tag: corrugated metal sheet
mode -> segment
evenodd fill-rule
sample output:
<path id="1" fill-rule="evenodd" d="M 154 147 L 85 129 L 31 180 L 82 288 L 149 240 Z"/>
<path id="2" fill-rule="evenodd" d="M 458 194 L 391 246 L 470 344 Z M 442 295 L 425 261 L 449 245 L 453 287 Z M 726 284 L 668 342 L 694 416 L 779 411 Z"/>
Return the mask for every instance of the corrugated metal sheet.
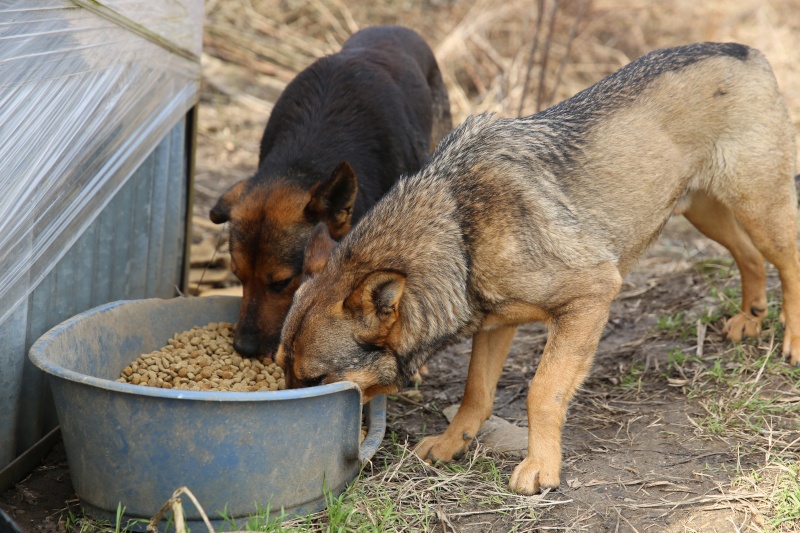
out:
<path id="1" fill-rule="evenodd" d="M 49 273 L 41 281 L 30 280 L 36 287 L 0 326 L 0 469 L 30 447 L 58 423 L 48 387 L 41 372 L 28 362 L 27 351 L 36 339 L 55 325 L 76 314 L 109 301 L 157 296 L 173 297 L 181 282 L 184 258 L 188 195 L 186 139 L 186 119 L 175 125 Z"/>

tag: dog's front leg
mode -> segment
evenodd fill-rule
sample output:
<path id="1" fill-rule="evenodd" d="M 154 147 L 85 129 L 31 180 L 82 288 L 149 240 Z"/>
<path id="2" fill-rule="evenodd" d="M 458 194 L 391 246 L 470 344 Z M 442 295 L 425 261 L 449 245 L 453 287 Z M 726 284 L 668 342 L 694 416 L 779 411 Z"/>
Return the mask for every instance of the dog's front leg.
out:
<path id="1" fill-rule="evenodd" d="M 534 494 L 541 488 L 556 488 L 560 482 L 561 456 L 561 433 L 568 403 L 588 373 L 604 326 L 607 321 L 612 297 L 585 297 L 572 301 L 568 310 L 551 321 L 548 339 L 542 357 L 530 386 L 527 402 L 529 428 L 528 433 L 528 455 L 514 470 L 509 485 L 511 490 L 524 494 Z"/>
<path id="2" fill-rule="evenodd" d="M 443 434 L 426 438 L 417 446 L 416 451 L 419 456 L 428 462 L 439 461 L 448 461 L 463 455 L 483 422 L 491 416 L 496 386 L 517 327 L 502 326 L 487 330 L 481 330 L 473 336 L 471 355 L 464 395 L 460 406 L 455 416 Z"/>

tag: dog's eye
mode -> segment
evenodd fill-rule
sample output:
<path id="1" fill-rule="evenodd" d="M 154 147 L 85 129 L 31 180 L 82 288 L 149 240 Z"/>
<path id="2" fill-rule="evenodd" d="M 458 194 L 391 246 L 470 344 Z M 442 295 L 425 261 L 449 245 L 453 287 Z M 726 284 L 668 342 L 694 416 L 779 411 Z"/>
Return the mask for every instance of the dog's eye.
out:
<path id="1" fill-rule="evenodd" d="M 269 289 L 273 292 L 278 293 L 283 291 L 289 285 L 292 280 L 292 277 L 279 281 L 275 281 L 269 284 Z"/>

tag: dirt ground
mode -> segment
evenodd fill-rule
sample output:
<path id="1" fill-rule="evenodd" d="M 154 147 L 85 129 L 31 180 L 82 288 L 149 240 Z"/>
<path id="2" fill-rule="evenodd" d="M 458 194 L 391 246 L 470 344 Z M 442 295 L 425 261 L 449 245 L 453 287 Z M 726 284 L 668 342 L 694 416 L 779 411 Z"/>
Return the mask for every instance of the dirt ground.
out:
<path id="1" fill-rule="evenodd" d="M 722 316 L 736 297 L 738 274 L 725 251 L 698 234 L 684 219 L 673 219 L 627 280 L 615 303 L 590 376 L 571 405 L 564 431 L 562 485 L 532 504 L 536 519 L 522 527 L 512 514 L 492 513 L 484 503 L 469 500 L 442 512 L 434 531 L 703 531 L 798 531 L 800 518 L 776 523 L 778 482 L 769 477 L 776 470 L 795 472 L 800 448 L 800 373 L 786 368 L 777 349 L 781 332 L 774 319 L 778 303 L 772 298 L 773 318 L 759 339 L 737 346 L 721 341 Z M 315 50 L 327 51 L 362 18 L 356 10 L 349 20 L 340 3 L 312 3 L 332 30 L 308 46 L 308 57 L 284 61 L 280 69 L 254 71 L 251 57 L 236 56 L 232 38 L 228 48 L 221 29 L 243 23 L 210 1 L 200 108 L 195 189 L 196 244 L 216 247 L 220 241 L 219 229 L 206 221 L 209 209 L 226 188 L 254 171 L 260 137 L 273 102 L 293 73 L 311 60 Z M 468 340 L 439 353 L 430 363 L 430 373 L 417 388 L 390 399 L 386 447 L 397 441 L 415 444 L 423 435 L 441 432 L 448 424 L 442 410 L 460 401 L 468 364 Z M 10 514 L 26 533 L 65 531 L 70 512 L 79 513 L 62 446 L 58 444 L 36 472 L 0 496 L 0 507 Z M 547 335 L 544 327 L 535 325 L 519 328 L 498 387 L 494 415 L 517 426 L 526 427 L 525 398 Z M 517 452 L 485 452 L 496 463 L 505 484 L 519 457 Z M 251 24 L 273 20 L 259 6 L 243 1 Z M 216 288 L 235 285 L 223 260 L 213 284 Z M 451 92 L 457 120 L 480 105 L 465 109 L 461 93 Z M 447 23 L 434 17 L 424 23 L 430 34 L 441 37 Z M 269 31 L 286 32 L 292 25 L 285 14 Z M 428 6 L 444 18 L 450 2 L 430 2 Z M 769 291 L 779 295 L 777 276 L 770 269 Z M 293 2 L 277 2 L 287 13 L 295 8 Z M 588 79 L 601 77 L 587 68 L 582 73 Z M 800 501 L 797 481 L 789 487 Z M 396 22 L 385 16 L 379 22 Z"/>

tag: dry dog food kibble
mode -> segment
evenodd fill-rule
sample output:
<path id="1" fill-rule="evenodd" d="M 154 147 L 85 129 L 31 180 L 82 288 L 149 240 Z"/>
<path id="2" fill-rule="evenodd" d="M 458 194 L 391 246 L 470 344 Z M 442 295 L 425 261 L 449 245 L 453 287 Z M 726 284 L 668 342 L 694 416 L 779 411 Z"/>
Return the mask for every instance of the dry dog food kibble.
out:
<path id="1" fill-rule="evenodd" d="M 286 389 L 282 369 L 269 358 L 254 359 L 244 358 L 233 350 L 233 327 L 231 323 L 219 322 L 202 327 L 196 326 L 188 331 L 175 334 L 164 348 L 141 356 L 123 370 L 120 378 L 115 381 L 151 387 L 206 391 L 231 391 L 238 392 L 271 391 Z"/>

